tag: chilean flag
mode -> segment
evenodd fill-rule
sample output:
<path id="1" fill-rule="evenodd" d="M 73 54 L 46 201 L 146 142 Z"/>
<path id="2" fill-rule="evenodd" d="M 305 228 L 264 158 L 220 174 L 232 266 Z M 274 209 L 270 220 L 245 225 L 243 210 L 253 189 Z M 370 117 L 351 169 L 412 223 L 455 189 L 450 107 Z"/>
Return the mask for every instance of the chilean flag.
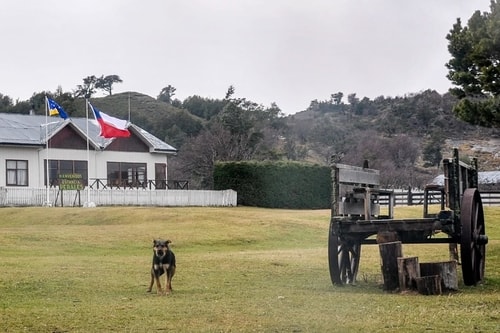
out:
<path id="1" fill-rule="evenodd" d="M 99 135 L 105 138 L 130 137 L 130 133 L 128 129 L 128 122 L 108 115 L 94 107 L 90 103 L 88 103 L 92 110 L 94 114 L 95 118 L 98 123 L 100 127 L 100 133 Z"/>

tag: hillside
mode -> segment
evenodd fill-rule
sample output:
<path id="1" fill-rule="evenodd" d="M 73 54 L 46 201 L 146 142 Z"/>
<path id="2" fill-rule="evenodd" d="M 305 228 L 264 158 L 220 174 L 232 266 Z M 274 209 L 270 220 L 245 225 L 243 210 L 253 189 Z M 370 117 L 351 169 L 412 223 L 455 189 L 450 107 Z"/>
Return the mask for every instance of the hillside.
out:
<path id="1" fill-rule="evenodd" d="M 454 147 L 459 147 L 462 156 L 477 157 L 480 162 L 480 168 L 484 170 L 493 170 L 500 169 L 500 130 L 493 128 L 487 128 L 471 125 L 456 118 L 452 111 L 455 99 L 447 94 L 442 96 L 435 92 L 427 91 L 416 95 L 394 98 L 379 99 L 374 101 L 365 101 L 361 112 L 356 107 L 360 105 L 329 105 L 323 101 L 322 105 L 312 105 L 309 109 L 288 117 L 287 122 L 288 126 L 296 129 L 297 137 L 308 138 L 303 140 L 306 145 L 315 147 L 314 151 L 324 156 L 331 155 L 340 151 L 344 156 L 349 154 L 350 150 L 354 150 L 354 154 L 358 154 L 363 151 L 359 146 L 372 147 L 376 156 L 378 147 L 374 147 L 374 142 L 382 138 L 389 138 L 386 142 L 403 141 L 408 137 L 411 144 L 417 144 L 419 156 L 415 164 L 421 168 L 425 165 L 422 154 L 426 148 L 435 146 L 441 153 L 443 157 L 447 157 Z M 399 150 L 407 149 L 409 145 L 403 146 Z M 357 162 L 352 156 L 347 160 Z M 309 155 L 313 155 L 312 150 Z"/>
<path id="2" fill-rule="evenodd" d="M 424 154 L 437 149 L 439 157 L 449 157 L 453 147 L 458 147 L 462 157 L 478 157 L 480 170 L 500 170 L 500 131 L 496 129 L 473 126 L 457 119 L 451 110 L 456 100 L 448 94 L 441 95 L 433 91 L 426 91 L 418 94 L 401 97 L 356 100 L 353 104 L 335 104 L 330 101 L 313 101 L 308 109 L 295 114 L 281 117 L 285 129 L 280 132 L 282 139 L 273 146 L 275 156 L 289 156 L 288 146 L 293 146 L 294 152 L 292 159 L 327 165 L 332 156 L 339 156 L 342 163 L 361 165 L 365 159 L 370 160 L 370 167 L 381 169 L 387 174 L 387 182 L 391 179 L 401 179 L 395 186 L 401 186 L 406 180 L 415 186 L 420 186 L 438 174 L 440 170 L 426 159 Z M 112 114 L 126 119 L 130 110 L 131 121 L 178 148 L 180 158 L 171 160 L 173 169 L 183 169 L 183 148 L 192 150 L 192 140 L 205 130 L 211 120 L 193 114 L 203 114 L 200 109 L 207 109 L 209 104 L 213 108 L 213 100 L 198 98 L 196 110 L 191 102 L 177 103 L 178 108 L 157 100 L 149 96 L 134 92 L 128 92 L 105 97 L 92 99 L 94 104 Z M 176 173 L 176 177 L 191 178 L 193 175 L 185 175 Z M 211 110 L 213 115 L 223 110 Z M 267 158 L 262 155 L 256 159 Z"/>
<path id="3" fill-rule="evenodd" d="M 452 147 L 458 147 L 461 153 L 470 156 L 476 157 L 479 162 L 479 168 L 483 171 L 491 171 L 500 170 L 500 139 L 496 132 L 493 135 L 480 137 L 481 136 L 462 139 L 450 139 L 446 141 L 446 146 L 450 152 Z"/>

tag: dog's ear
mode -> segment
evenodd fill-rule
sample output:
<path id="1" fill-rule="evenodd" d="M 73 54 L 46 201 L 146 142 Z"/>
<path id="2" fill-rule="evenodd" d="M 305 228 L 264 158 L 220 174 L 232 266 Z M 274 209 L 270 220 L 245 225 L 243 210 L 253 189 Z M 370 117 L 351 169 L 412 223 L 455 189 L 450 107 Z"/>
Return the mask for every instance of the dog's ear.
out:
<path id="1" fill-rule="evenodd" d="M 173 242 L 171 240 L 167 240 L 166 243 L 169 244 Z"/>

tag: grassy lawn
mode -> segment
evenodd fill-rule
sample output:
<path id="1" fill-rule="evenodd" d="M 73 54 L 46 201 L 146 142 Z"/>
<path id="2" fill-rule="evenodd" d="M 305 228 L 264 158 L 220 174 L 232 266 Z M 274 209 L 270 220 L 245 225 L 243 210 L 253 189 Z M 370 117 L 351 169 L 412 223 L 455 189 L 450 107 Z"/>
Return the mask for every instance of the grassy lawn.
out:
<path id="1" fill-rule="evenodd" d="M 363 246 L 358 282 L 355 286 L 335 287 L 330 281 L 327 258 L 327 243 L 330 211 L 326 210 L 278 210 L 242 207 L 232 208 L 189 208 L 99 207 L 95 208 L 0 208 L 0 331 L 6 332 L 357 332 L 500 332 L 500 208 L 485 207 L 487 233 L 489 237 L 485 283 L 474 287 L 466 287 L 460 282 L 458 292 L 437 296 L 383 292 L 378 247 L 374 245 Z M 152 252 L 152 238 L 170 238 L 178 262 L 173 284 L 173 295 L 161 296 L 147 292 Z M 448 245 L 403 245 L 404 256 L 417 255 L 420 261 L 448 260 Z M 421 216 L 421 207 L 405 207 L 396 209 L 396 218 Z"/>

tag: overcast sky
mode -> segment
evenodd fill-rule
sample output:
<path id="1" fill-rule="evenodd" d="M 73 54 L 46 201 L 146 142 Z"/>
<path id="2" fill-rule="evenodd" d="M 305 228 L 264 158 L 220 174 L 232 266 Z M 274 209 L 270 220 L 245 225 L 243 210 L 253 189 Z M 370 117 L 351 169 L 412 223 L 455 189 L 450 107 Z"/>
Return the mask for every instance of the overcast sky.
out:
<path id="1" fill-rule="evenodd" d="M 450 58 L 445 37 L 459 16 L 464 25 L 475 10 L 489 11 L 490 0 L 140 0 L 2 0 L 0 14 L 0 32 L 2 47 L 0 53 L 0 93 L 15 99 L 28 100 L 34 92 L 55 91 L 60 85 L 65 92 L 71 92 L 89 75 L 119 75 L 124 83 L 114 85 L 114 92 L 136 91 L 156 98 L 162 88 L 172 84 L 177 90 L 174 98 L 182 99 L 194 95 L 212 98 L 223 98 L 230 84 L 236 88 L 235 95 L 268 106 L 274 102 L 288 115 L 307 109 L 312 99 L 325 100 L 333 93 L 342 92 L 372 99 L 382 95 L 394 97 L 429 89 L 444 93 L 452 86 L 446 78 L 447 70 L 444 65 Z"/>

